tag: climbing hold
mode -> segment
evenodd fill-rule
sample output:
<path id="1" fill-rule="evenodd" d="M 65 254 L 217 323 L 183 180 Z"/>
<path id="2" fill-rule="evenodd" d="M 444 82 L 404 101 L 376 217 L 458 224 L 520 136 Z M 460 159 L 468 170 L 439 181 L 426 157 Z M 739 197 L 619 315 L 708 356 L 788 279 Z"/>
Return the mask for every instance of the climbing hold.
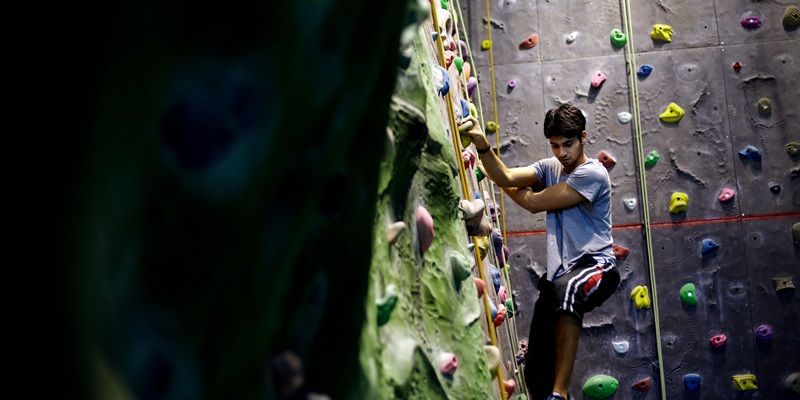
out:
<path id="1" fill-rule="evenodd" d="M 473 281 L 476 287 L 477 292 L 478 294 L 478 298 L 479 298 L 484 295 L 486 283 L 481 279 L 476 277 L 473 277 Z"/>
<path id="2" fill-rule="evenodd" d="M 776 293 L 780 292 L 784 290 L 795 289 L 795 285 L 794 285 L 792 277 L 773 277 L 773 282 L 775 289 Z"/>
<path id="3" fill-rule="evenodd" d="M 438 358 L 438 362 L 439 370 L 443 375 L 452 376 L 455 372 L 458 366 L 458 360 L 455 354 L 448 352 L 440 352 Z"/>
<path id="4" fill-rule="evenodd" d="M 800 26 L 800 8 L 792 5 L 787 7 L 783 16 L 783 23 L 784 29 L 788 31 L 792 31 L 796 29 Z"/>
<path id="5" fill-rule="evenodd" d="M 486 39 L 484 39 L 481 43 L 481 49 L 485 51 L 490 49 L 492 44 L 490 40 Z"/>
<path id="6" fill-rule="evenodd" d="M 489 305 L 490 307 L 490 317 L 493 321 L 496 316 L 498 311 L 497 308 L 494 304 L 494 303 L 490 301 Z"/>
<path id="7" fill-rule="evenodd" d="M 568 33 L 565 40 L 567 44 L 570 44 L 574 42 L 579 34 L 579 32 L 575 31 Z"/>
<path id="8" fill-rule="evenodd" d="M 469 102 L 463 98 L 459 98 L 460 107 L 461 115 L 461 119 L 466 118 L 470 115 Z"/>
<path id="9" fill-rule="evenodd" d="M 650 33 L 650 37 L 654 40 L 659 40 L 669 42 L 671 42 L 671 38 L 673 34 L 673 29 L 670 25 L 662 24 L 654 24 Z"/>
<path id="10" fill-rule="evenodd" d="M 753 374 L 741 374 L 739 375 L 733 375 L 732 379 L 735 386 L 738 391 L 744 391 L 757 390 L 757 377 Z"/>
<path id="11" fill-rule="evenodd" d="M 465 220 L 470 220 L 475 218 L 480 215 L 482 215 L 485 208 L 485 202 L 481 199 L 478 198 L 471 201 L 464 199 L 460 200 L 458 208 L 461 213 L 462 218 Z"/>
<path id="12" fill-rule="evenodd" d="M 502 235 L 499 229 L 497 228 L 492 230 L 491 236 L 494 249 L 496 255 L 497 255 L 499 267 L 504 269 L 506 257 L 502 257 L 503 253 L 503 240 Z M 491 208 L 494 209 L 494 207 Z"/>
<path id="13" fill-rule="evenodd" d="M 418 233 L 419 246 L 420 252 L 424 254 L 430 246 L 434 237 L 434 223 L 432 217 L 428 211 L 428 210 L 421 206 L 419 206 L 416 211 L 416 222 Z"/>
<path id="14" fill-rule="evenodd" d="M 445 69 L 438 65 L 434 65 L 432 71 L 434 83 L 436 90 L 439 95 L 444 96 L 448 93 L 450 84 L 449 83 L 449 75 Z"/>
<path id="15" fill-rule="evenodd" d="M 486 126 L 486 132 L 489 133 L 496 133 L 499 128 L 499 125 L 494 121 L 487 121 Z"/>
<path id="16" fill-rule="evenodd" d="M 584 384 L 583 389 L 583 394 L 592 400 L 598 399 L 606 399 L 615 393 L 619 383 L 616 378 L 606 375 L 595 375 L 587 380 Z"/>
<path id="17" fill-rule="evenodd" d="M 800 372 L 794 372 L 788 376 L 784 382 L 784 387 L 788 390 L 790 390 L 800 395 Z"/>
<path id="18" fill-rule="evenodd" d="M 505 302 L 504 303 L 506 308 L 509 312 L 510 313 L 508 316 L 509 318 L 513 316 L 514 311 L 514 307 L 512 298 L 507 298 Z"/>
<path id="19" fill-rule="evenodd" d="M 468 48 L 466 42 L 460 39 L 458 41 L 458 46 L 460 54 L 464 57 L 469 57 L 469 53 Z"/>
<path id="20" fill-rule="evenodd" d="M 385 292 L 384 296 L 376 301 L 377 311 L 377 320 L 378 326 L 382 326 L 389 321 L 391 314 L 395 307 L 398 299 L 397 292 L 397 286 L 393 284 L 389 284 L 385 289 Z"/>
<path id="21" fill-rule="evenodd" d="M 693 306 L 697 305 L 697 300 L 695 284 L 691 283 L 687 283 L 680 288 L 679 293 L 680 300 L 686 305 Z"/>
<path id="22" fill-rule="evenodd" d="M 405 222 L 401 221 L 396 222 L 392 223 L 387 226 L 387 239 L 389 244 L 392 245 L 396 242 L 400 235 L 406 228 Z"/>
<path id="23" fill-rule="evenodd" d="M 680 107 L 680 106 L 673 102 L 668 105 L 664 112 L 662 112 L 659 116 L 660 119 L 665 122 L 675 123 L 680 121 L 686 112 Z"/>
<path id="24" fill-rule="evenodd" d="M 538 33 L 533 33 L 519 44 L 519 48 L 522 49 L 530 49 L 536 46 L 539 42 L 539 37 Z"/>
<path id="25" fill-rule="evenodd" d="M 752 161 L 761 161 L 762 157 L 760 151 L 755 147 L 751 145 L 748 145 L 738 152 L 739 155 Z"/>
<path id="26" fill-rule="evenodd" d="M 733 189 L 729 188 L 723 188 L 720 193 L 718 198 L 720 202 L 727 202 L 731 200 L 732 200 L 735 195 L 735 191 Z"/>
<path id="27" fill-rule="evenodd" d="M 440 4 L 442 9 L 447 10 L 448 8 L 448 1 L 446 0 L 440 0 Z"/>
<path id="28" fill-rule="evenodd" d="M 700 375 L 695 373 L 690 373 L 684 375 L 683 379 L 684 385 L 687 391 L 695 391 L 699 389 L 701 381 Z"/>
<path id="29" fill-rule="evenodd" d="M 641 285 L 633 288 L 630 294 L 630 297 L 633 301 L 636 309 L 649 309 L 651 305 L 648 289 L 646 286 Z"/>
<path id="30" fill-rule="evenodd" d="M 517 83 L 518 82 L 514 79 L 512 79 L 507 82 L 508 89 L 514 89 L 516 87 Z"/>
<path id="31" fill-rule="evenodd" d="M 613 46 L 618 48 L 622 47 L 626 44 L 627 40 L 627 35 L 619 29 L 616 28 L 611 31 L 610 40 Z"/>
<path id="32" fill-rule="evenodd" d="M 507 298 L 507 291 L 505 286 L 501 285 L 498 291 L 498 297 L 500 300 L 500 302 L 505 303 L 505 302 Z"/>
<path id="33" fill-rule="evenodd" d="M 431 36 L 432 40 L 432 41 L 436 42 L 439 36 L 439 32 L 432 32 Z"/>
<path id="34" fill-rule="evenodd" d="M 591 80 L 591 86 L 594 88 L 600 88 L 602 85 L 607 79 L 606 75 L 604 74 L 599 70 L 598 70 L 593 73 Z"/>
<path id="35" fill-rule="evenodd" d="M 597 160 L 607 169 L 609 169 L 613 167 L 616 163 L 616 159 L 607 152 L 605 150 L 601 150 L 598 154 L 597 156 Z"/>
<path id="36" fill-rule="evenodd" d="M 485 345 L 484 350 L 486 356 L 488 368 L 492 376 L 496 375 L 499 367 L 501 358 L 499 349 L 495 346 Z"/>
<path id="37" fill-rule="evenodd" d="M 792 229 L 794 241 L 796 244 L 800 244 L 800 222 L 793 224 Z"/>
<path id="38" fill-rule="evenodd" d="M 496 308 L 496 315 L 491 319 L 493 319 L 493 323 L 495 327 L 499 327 L 503 322 L 505 319 L 507 311 L 504 305 L 503 304 L 499 304 Z"/>
<path id="39" fill-rule="evenodd" d="M 612 346 L 615 352 L 619 354 L 624 354 L 628 352 L 629 350 L 629 342 L 625 340 L 621 340 L 623 341 L 612 341 Z"/>
<path id="40" fill-rule="evenodd" d="M 464 77 L 464 79 L 469 80 L 471 76 L 471 64 L 468 62 L 464 62 L 463 67 L 462 65 L 463 70 L 462 73 Z"/>
<path id="41" fill-rule="evenodd" d="M 456 56 L 454 52 L 449 50 L 448 50 L 444 52 L 445 66 L 445 68 L 449 69 L 449 68 L 452 64 Z"/>
<path id="42" fill-rule="evenodd" d="M 660 159 L 660 155 L 658 151 L 656 150 L 652 150 L 647 156 L 645 160 L 645 166 L 649 168 L 655 165 Z"/>
<path id="43" fill-rule="evenodd" d="M 712 239 L 708 238 L 702 240 L 701 245 L 701 252 L 702 256 L 705 256 L 718 249 L 719 245 Z"/>
<path id="44" fill-rule="evenodd" d="M 779 194 L 781 191 L 781 185 L 775 182 L 768 182 L 768 185 L 771 192 L 775 194 Z"/>
<path id="45" fill-rule="evenodd" d="M 626 209 L 630 211 L 634 210 L 637 204 L 637 199 L 635 198 L 623 198 L 623 203 Z"/>
<path id="46" fill-rule="evenodd" d="M 487 238 L 483 236 L 477 236 L 473 238 L 478 244 L 478 252 L 481 259 L 485 259 L 487 252 L 488 254 L 488 249 L 489 243 Z M 474 253 L 475 244 L 471 243 L 468 246 L 468 250 Z"/>
<path id="47" fill-rule="evenodd" d="M 739 72 L 742 69 L 743 65 L 739 62 L 735 62 L 732 64 L 732 68 L 733 68 L 735 72 Z"/>
<path id="48" fill-rule="evenodd" d="M 499 291 L 502 281 L 501 283 L 501 274 L 498 268 L 493 265 L 490 264 L 489 267 L 492 280 L 496 294 Z"/>
<path id="49" fill-rule="evenodd" d="M 649 391 L 652 386 L 652 378 L 650 377 L 645 377 L 635 382 L 632 386 L 633 389 L 638 391 L 643 392 Z"/>
<path id="50" fill-rule="evenodd" d="M 628 256 L 630 252 L 631 251 L 627 248 L 623 246 L 613 243 L 612 246 L 612 250 L 614 255 L 617 260 L 624 261 Z"/>
<path id="51" fill-rule="evenodd" d="M 467 86 L 468 96 L 471 98 L 477 85 L 477 80 L 474 76 L 467 79 Z"/>
<path id="52" fill-rule="evenodd" d="M 523 340 L 522 339 L 519 343 L 519 348 L 516 357 L 517 364 L 521 364 L 526 361 L 528 348 L 527 341 Z"/>
<path id="53" fill-rule="evenodd" d="M 741 26 L 747 29 L 758 29 L 761 25 L 761 20 L 759 16 L 746 15 L 741 18 L 740 22 Z"/>
<path id="54" fill-rule="evenodd" d="M 774 330 L 772 326 L 766 324 L 762 324 L 757 327 L 755 332 L 756 340 L 759 344 L 764 345 L 771 343 L 773 339 L 774 335 Z"/>
<path id="55" fill-rule="evenodd" d="M 639 67 L 637 71 L 637 76 L 640 78 L 645 78 L 650 75 L 653 70 L 653 69 L 652 65 L 644 64 Z"/>
<path id="56" fill-rule="evenodd" d="M 474 166 L 476 159 L 476 157 L 474 153 L 468 149 L 465 149 L 462 153 L 462 160 L 465 168 L 468 169 L 472 169 Z"/>
<path id="57" fill-rule="evenodd" d="M 507 395 L 510 396 L 514 393 L 516 385 L 515 381 L 512 379 L 506 379 L 508 380 L 504 380 L 504 388 Z"/>
<path id="58" fill-rule="evenodd" d="M 623 124 L 626 124 L 632 120 L 632 114 L 631 114 L 627 112 L 618 112 L 617 117 L 618 121 Z"/>
<path id="59" fill-rule="evenodd" d="M 460 74 L 463 70 L 464 63 L 464 59 L 462 57 L 458 56 L 456 56 L 453 60 L 453 62 L 457 69 Z"/>
<path id="60" fill-rule="evenodd" d="M 476 106 L 472 103 L 470 101 L 469 105 L 469 109 L 470 115 L 476 118 L 477 118 L 478 114 Z"/>
<path id="61" fill-rule="evenodd" d="M 478 237 L 483 237 L 489 235 L 491 232 L 492 227 L 490 222 L 483 218 L 483 214 L 480 215 L 466 221 L 466 231 L 469 236 Z"/>
<path id="62" fill-rule="evenodd" d="M 763 97 L 758 100 L 757 105 L 758 103 L 758 111 L 761 116 L 768 117 L 771 113 L 772 109 L 772 105 L 771 101 L 767 98 Z"/>
<path id="63" fill-rule="evenodd" d="M 461 282 L 471 275 L 471 265 L 464 256 L 456 252 L 452 252 L 450 258 L 450 264 L 453 277 L 456 289 L 460 289 Z"/>
<path id="64" fill-rule="evenodd" d="M 688 206 L 688 194 L 681 192 L 672 192 L 669 208 L 669 213 L 675 214 L 686 211 Z"/>
<path id="65" fill-rule="evenodd" d="M 790 142 L 785 145 L 785 149 L 787 153 L 790 157 L 793 157 L 800 156 L 800 143 L 798 142 Z"/>
<path id="66" fill-rule="evenodd" d="M 711 347 L 715 349 L 720 349 L 724 347 L 727 341 L 727 336 L 724 334 L 717 334 L 719 335 L 712 336 L 709 341 Z"/>

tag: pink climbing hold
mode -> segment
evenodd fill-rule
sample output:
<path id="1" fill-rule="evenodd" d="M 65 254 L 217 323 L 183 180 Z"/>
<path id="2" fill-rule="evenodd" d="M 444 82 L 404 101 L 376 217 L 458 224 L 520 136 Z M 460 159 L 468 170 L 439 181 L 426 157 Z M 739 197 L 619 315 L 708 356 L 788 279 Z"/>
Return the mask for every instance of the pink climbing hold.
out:
<path id="1" fill-rule="evenodd" d="M 444 52 L 445 64 L 445 68 L 449 68 L 451 65 L 455 57 L 455 53 L 452 51 L 446 51 Z"/>
<path id="2" fill-rule="evenodd" d="M 517 83 L 518 82 L 514 79 L 512 79 L 507 82 L 508 89 L 514 89 L 516 87 Z"/>
<path id="3" fill-rule="evenodd" d="M 506 394 L 509 396 L 513 395 L 516 385 L 515 381 L 513 379 L 509 379 L 504 381 L 504 386 Z"/>
<path id="4" fill-rule="evenodd" d="M 607 79 L 606 75 L 604 74 L 599 70 L 598 70 L 593 73 L 591 81 L 591 86 L 594 88 L 600 88 Z"/>
<path id="5" fill-rule="evenodd" d="M 519 48 L 522 49 L 530 49 L 536 46 L 539 42 L 539 35 L 536 33 L 534 33 L 520 43 Z"/>
<path id="6" fill-rule="evenodd" d="M 419 206 L 416 211 L 416 222 L 417 226 L 420 251 L 423 255 L 428 250 L 434 238 L 434 223 L 432 217 L 428 211 L 428 210 L 421 206 Z"/>
<path id="7" fill-rule="evenodd" d="M 439 354 L 438 363 L 440 372 L 444 375 L 452 376 L 455 372 L 458 366 L 458 360 L 455 354 L 448 352 L 443 352 Z"/>
<path id="8" fill-rule="evenodd" d="M 718 198 L 720 202 L 727 202 L 731 200 L 732 200 L 735 195 L 735 191 L 733 189 L 729 188 L 723 188 Z"/>
<path id="9" fill-rule="evenodd" d="M 476 157 L 474 153 L 468 149 L 465 149 L 462 153 L 462 160 L 464 164 L 464 167 L 468 169 L 472 169 L 474 166 L 476 161 Z"/>
<path id="10" fill-rule="evenodd" d="M 498 296 L 501 302 L 504 303 L 506 302 L 507 296 L 507 291 L 505 287 L 506 286 L 501 285 L 499 290 L 498 292 Z"/>
<path id="11" fill-rule="evenodd" d="M 469 97 L 473 97 L 472 96 L 477 85 L 477 79 L 473 76 L 468 79 L 467 84 L 467 88 Z"/>
<path id="12" fill-rule="evenodd" d="M 760 17 L 756 16 L 743 16 L 740 21 L 741 26 L 747 29 L 756 29 L 760 27 L 761 25 L 761 21 Z"/>
<path id="13" fill-rule="evenodd" d="M 607 169 L 612 168 L 616 163 L 616 159 L 607 152 L 605 150 L 601 150 L 598 154 L 597 156 L 597 160 Z"/>
<path id="14" fill-rule="evenodd" d="M 727 341 L 727 336 L 724 334 L 720 334 L 712 337 L 711 337 L 709 341 L 712 348 L 717 349 L 723 348 Z"/>
<path id="15" fill-rule="evenodd" d="M 478 298 L 482 297 L 485 291 L 486 285 L 486 284 L 482 279 L 475 277 L 473 277 L 473 281 L 476 287 Z"/>

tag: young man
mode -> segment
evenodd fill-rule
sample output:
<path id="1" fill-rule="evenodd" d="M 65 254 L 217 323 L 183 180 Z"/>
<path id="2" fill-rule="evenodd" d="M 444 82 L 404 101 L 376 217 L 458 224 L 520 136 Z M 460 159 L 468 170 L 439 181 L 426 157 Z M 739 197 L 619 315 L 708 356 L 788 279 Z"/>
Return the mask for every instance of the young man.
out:
<path id="1" fill-rule="evenodd" d="M 514 202 L 533 213 L 547 211 L 547 274 L 540 279 L 538 286 L 540 294 L 536 304 L 530 330 L 528 357 L 525 364 L 525 377 L 531 394 L 537 399 L 560 400 L 569 399 L 568 390 L 584 314 L 602 304 L 617 288 L 620 280 L 612 250 L 611 219 L 611 187 L 607 169 L 595 159 L 588 158 L 583 149 L 589 133 L 585 129 L 585 119 L 580 110 L 568 103 L 547 112 L 544 123 L 544 135 L 548 139 L 554 157 L 540 160 L 527 167 L 507 168 L 490 148 L 489 144 L 477 121 L 471 117 L 463 121 L 458 130 L 474 143 L 487 176 L 505 191 Z M 532 187 L 544 188 L 535 193 Z"/>

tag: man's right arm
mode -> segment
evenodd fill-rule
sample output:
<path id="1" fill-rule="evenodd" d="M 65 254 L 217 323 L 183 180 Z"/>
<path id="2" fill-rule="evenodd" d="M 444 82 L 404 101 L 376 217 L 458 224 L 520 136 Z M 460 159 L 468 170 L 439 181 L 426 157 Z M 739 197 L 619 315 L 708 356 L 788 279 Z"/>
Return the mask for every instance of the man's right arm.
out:
<path id="1" fill-rule="evenodd" d="M 528 167 L 514 168 L 508 168 L 492 150 L 476 119 L 470 116 L 463 121 L 459 127 L 460 134 L 469 137 L 472 142 L 478 151 L 481 162 L 486 175 L 500 187 L 527 187 L 536 185 L 538 182 L 538 177 L 533 168 Z"/>

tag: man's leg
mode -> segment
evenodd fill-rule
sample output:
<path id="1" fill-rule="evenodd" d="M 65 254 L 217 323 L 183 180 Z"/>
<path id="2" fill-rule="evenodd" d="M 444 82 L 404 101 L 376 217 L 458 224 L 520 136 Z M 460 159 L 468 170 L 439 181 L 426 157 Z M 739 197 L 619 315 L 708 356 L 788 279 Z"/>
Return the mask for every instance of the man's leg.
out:
<path id="1" fill-rule="evenodd" d="M 554 381 L 554 373 L 555 327 L 557 315 L 555 313 L 556 303 L 554 296 L 552 283 L 542 277 L 537 287 L 540 291 L 539 297 L 535 305 L 530 327 L 528 345 L 528 352 L 524 367 L 525 380 L 529 391 L 534 399 L 544 398 L 551 393 Z"/>
<path id="2" fill-rule="evenodd" d="M 559 313 L 555 329 L 555 374 L 553 391 L 559 393 L 566 399 L 568 391 L 574 363 L 576 356 L 581 328 L 581 322 L 574 315 L 566 313 Z"/>

